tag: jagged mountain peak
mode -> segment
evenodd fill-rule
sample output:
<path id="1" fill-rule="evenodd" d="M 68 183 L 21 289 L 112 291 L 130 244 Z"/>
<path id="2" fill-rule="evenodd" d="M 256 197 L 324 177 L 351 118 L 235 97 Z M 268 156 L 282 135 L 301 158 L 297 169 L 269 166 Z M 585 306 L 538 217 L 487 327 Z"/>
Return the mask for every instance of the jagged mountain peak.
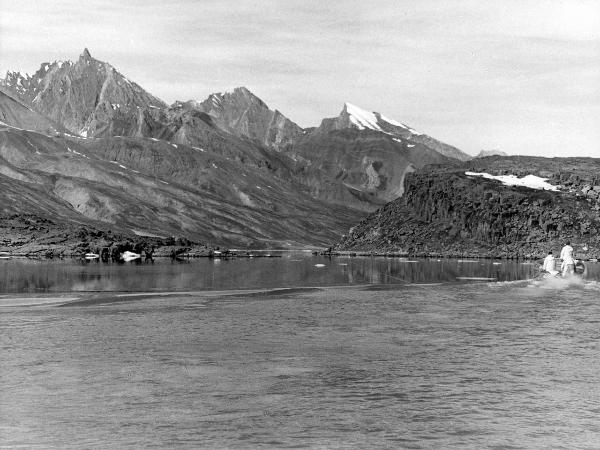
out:
<path id="1" fill-rule="evenodd" d="M 16 96 L 24 103 L 55 122 L 63 124 L 72 133 L 87 137 L 116 134 L 126 134 L 146 120 L 139 112 L 151 108 L 163 109 L 167 106 L 163 101 L 153 96 L 136 84 L 129 80 L 108 63 L 94 59 L 86 47 L 75 63 L 68 61 L 56 61 L 52 63 L 43 63 L 33 76 L 24 77 L 19 74 L 9 73 L 2 83 L 5 92 Z"/>
<path id="2" fill-rule="evenodd" d="M 265 102 L 252 92 L 248 88 L 244 86 L 234 88 L 233 92 L 226 92 L 220 95 L 222 99 L 230 99 L 235 102 L 241 103 L 242 104 L 255 105 L 262 109 L 269 110 L 268 106 Z"/>
<path id="3" fill-rule="evenodd" d="M 211 94 L 203 101 L 199 103 L 194 101 L 185 103 L 211 116 L 215 125 L 228 132 L 253 139 L 268 147 L 279 150 L 290 143 L 297 137 L 304 133 L 303 129 L 276 110 L 271 110 L 265 102 L 244 86 L 234 88 L 231 92 L 220 92 Z"/>
<path id="4" fill-rule="evenodd" d="M 243 86 L 239 86 L 234 88 L 233 93 L 240 94 L 247 96 L 248 96 L 254 97 L 259 98 L 251 92 L 247 87 Z"/>

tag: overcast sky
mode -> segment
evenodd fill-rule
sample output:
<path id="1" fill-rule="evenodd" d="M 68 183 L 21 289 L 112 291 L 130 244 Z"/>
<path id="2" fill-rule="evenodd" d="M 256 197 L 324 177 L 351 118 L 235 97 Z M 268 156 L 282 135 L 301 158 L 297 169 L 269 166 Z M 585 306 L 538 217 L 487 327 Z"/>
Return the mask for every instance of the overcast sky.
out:
<path id="1" fill-rule="evenodd" d="M 122 73 L 168 103 L 178 100 L 198 99 L 243 85 L 301 126 L 317 126 L 323 117 L 337 116 L 345 101 L 376 111 L 473 154 L 483 149 L 499 149 L 511 154 L 531 154 L 547 156 L 600 156 L 600 1 L 518 0 L 459 0 L 455 1 L 399 0 L 316 0 L 62 0 L 46 1 L 0 0 L 0 75 L 11 69 L 33 73 L 43 61 L 76 59 L 86 46 L 94 58 L 109 62 Z"/>

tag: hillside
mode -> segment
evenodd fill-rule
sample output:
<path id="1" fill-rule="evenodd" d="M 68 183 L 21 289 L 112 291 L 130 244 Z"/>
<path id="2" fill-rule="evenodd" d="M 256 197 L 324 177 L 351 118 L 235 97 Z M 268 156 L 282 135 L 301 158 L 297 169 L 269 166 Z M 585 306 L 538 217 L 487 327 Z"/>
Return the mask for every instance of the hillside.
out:
<path id="1" fill-rule="evenodd" d="M 13 127 L 44 132 L 48 134 L 53 134 L 59 131 L 65 131 L 61 126 L 55 123 L 43 115 L 34 111 L 29 107 L 23 104 L 17 100 L 0 91 L 0 125 L 7 125 Z"/>
<path id="2" fill-rule="evenodd" d="M 10 198 L 2 198 L 0 212 L 38 214 L 43 217 L 58 217 L 128 233 L 164 236 L 183 236 L 190 239 L 227 245 L 296 246 L 328 241 L 338 235 L 335 231 L 355 220 L 356 212 L 322 203 L 303 192 L 300 187 L 273 176 L 270 168 L 247 165 L 242 172 L 239 165 L 227 157 L 186 146 L 148 139 L 142 145 L 137 138 L 122 138 L 85 140 L 65 137 L 57 138 L 7 127 L 0 127 L 0 175 L 3 185 L 13 186 Z"/>
<path id="3" fill-rule="evenodd" d="M 404 191 L 404 177 L 409 173 L 428 164 L 436 164 L 450 163 L 450 159 L 422 145 L 371 130 L 347 129 L 322 131 L 318 130 L 308 134 L 285 151 L 297 162 L 297 171 L 315 196 L 334 203 L 348 204 L 366 211 L 372 211 L 378 207 L 401 196 Z"/>
<path id="4" fill-rule="evenodd" d="M 386 205 L 355 226 L 336 248 L 346 250 L 391 251 L 415 254 L 435 254 L 465 256 L 541 257 L 550 250 L 559 251 L 567 238 L 573 242 L 580 257 L 600 257 L 600 220 L 598 198 L 600 190 L 596 176 L 600 161 L 587 158 L 553 158 L 492 157 L 474 160 L 457 167 L 432 167 L 406 176 L 406 195 Z M 537 175 L 556 187 L 557 191 L 533 189 L 520 186 L 508 186 L 497 180 L 465 174 L 465 172 L 504 175 Z"/>

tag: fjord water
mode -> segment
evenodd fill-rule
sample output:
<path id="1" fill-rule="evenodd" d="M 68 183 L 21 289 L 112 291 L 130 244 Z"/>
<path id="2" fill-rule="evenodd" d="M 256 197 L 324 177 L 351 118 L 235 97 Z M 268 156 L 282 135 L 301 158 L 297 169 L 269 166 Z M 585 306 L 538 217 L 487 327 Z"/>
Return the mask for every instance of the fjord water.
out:
<path id="1" fill-rule="evenodd" d="M 20 259 L 0 261 L 0 293 L 18 293 L 106 291 L 154 291 L 262 288 L 388 283 L 457 282 L 462 277 L 481 277 L 504 281 L 528 278 L 538 272 L 538 266 L 530 263 L 522 264 L 512 261 L 427 259 L 417 260 L 394 258 L 333 258 L 313 257 L 305 252 L 283 252 L 272 258 L 262 257 L 251 258 L 215 259 L 202 258 L 173 261 L 169 259 L 156 259 L 154 263 L 133 262 L 121 264 L 72 259 L 66 260 L 34 260 Z"/>
<path id="2" fill-rule="evenodd" d="M 600 402 L 598 349 L 600 313 L 597 265 L 589 264 L 586 280 L 540 282 L 527 280 L 538 268 L 529 264 L 483 261 L 402 261 L 395 259 L 312 258 L 293 255 L 287 258 L 211 262 L 206 260 L 185 264 L 115 265 L 39 262 L 38 276 L 24 269 L 21 282 L 5 264 L 2 268 L 4 293 L 0 299 L 0 444 L 9 447 L 115 447 L 254 448 L 258 447 L 393 448 L 596 448 L 600 443 Z M 36 305 L 35 287 L 53 297 L 53 303 Z M 497 278 L 501 281 L 477 281 L 464 278 Z M 29 303 L 10 303 L 19 298 L 29 299 Z"/>

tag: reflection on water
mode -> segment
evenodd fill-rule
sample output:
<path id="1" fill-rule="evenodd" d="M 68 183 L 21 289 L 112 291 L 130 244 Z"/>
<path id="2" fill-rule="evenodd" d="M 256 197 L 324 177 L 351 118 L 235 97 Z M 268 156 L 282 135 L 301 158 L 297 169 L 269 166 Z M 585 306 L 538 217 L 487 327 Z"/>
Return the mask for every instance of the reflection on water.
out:
<path id="1" fill-rule="evenodd" d="M 14 259 L 0 262 L 0 293 L 30 293 L 82 291 L 142 291 L 226 289 L 367 284 L 385 284 L 458 282 L 473 278 L 507 281 L 530 278 L 538 273 L 538 264 L 524 264 L 513 261 L 431 259 L 411 260 L 395 258 L 328 258 L 308 256 L 304 253 L 285 253 L 279 258 L 242 258 L 226 260 L 195 259 L 176 262 L 166 259 L 157 259 L 155 263 L 128 263 L 122 264 L 68 260 L 39 261 Z M 598 264 L 588 266 L 592 277 L 598 276 Z"/>

